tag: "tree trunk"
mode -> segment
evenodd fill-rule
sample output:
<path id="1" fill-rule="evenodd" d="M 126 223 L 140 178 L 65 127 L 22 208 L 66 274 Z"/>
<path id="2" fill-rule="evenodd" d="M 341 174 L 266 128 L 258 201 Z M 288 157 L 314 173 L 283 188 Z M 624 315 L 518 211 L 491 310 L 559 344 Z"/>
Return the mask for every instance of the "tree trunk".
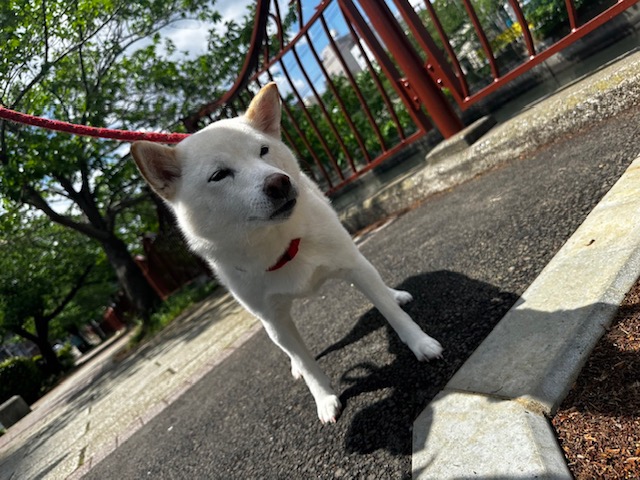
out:
<path id="1" fill-rule="evenodd" d="M 49 321 L 42 318 L 35 318 L 34 321 L 37 335 L 35 339 L 32 339 L 39 349 L 46 366 L 46 369 L 49 374 L 57 375 L 62 372 L 62 366 L 49 341 L 48 335 L 49 329 Z"/>
<path id="2" fill-rule="evenodd" d="M 132 257 L 125 243 L 112 234 L 108 240 L 100 241 L 110 263 L 114 269 L 116 275 L 128 298 L 132 303 L 142 318 L 144 324 L 147 325 L 151 315 L 161 302 L 159 295 L 150 284 Z"/>
<path id="3" fill-rule="evenodd" d="M 37 336 L 25 330 L 24 328 L 15 326 L 10 328 L 11 331 L 21 337 L 34 343 L 38 348 L 45 363 L 45 367 L 48 372 L 56 375 L 62 371 L 62 366 L 48 339 L 48 322 L 42 323 L 42 319 L 35 319 L 35 321 Z"/>
<path id="4" fill-rule="evenodd" d="M 36 344 L 39 349 L 45 364 L 46 371 L 50 374 L 55 375 L 59 375 L 62 371 L 62 366 L 56 354 L 48 340 L 43 340 L 39 338 Z"/>

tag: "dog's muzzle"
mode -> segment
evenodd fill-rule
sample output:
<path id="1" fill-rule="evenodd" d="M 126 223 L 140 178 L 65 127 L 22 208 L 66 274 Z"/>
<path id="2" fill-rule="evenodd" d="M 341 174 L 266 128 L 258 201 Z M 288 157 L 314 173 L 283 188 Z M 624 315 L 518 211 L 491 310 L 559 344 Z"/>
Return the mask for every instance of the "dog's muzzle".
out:
<path id="1" fill-rule="evenodd" d="M 276 173 L 266 176 L 263 187 L 263 192 L 272 203 L 274 210 L 269 219 L 284 219 L 289 217 L 296 204 L 297 192 L 296 188 L 292 185 L 291 180 L 287 175 L 280 173 Z"/>

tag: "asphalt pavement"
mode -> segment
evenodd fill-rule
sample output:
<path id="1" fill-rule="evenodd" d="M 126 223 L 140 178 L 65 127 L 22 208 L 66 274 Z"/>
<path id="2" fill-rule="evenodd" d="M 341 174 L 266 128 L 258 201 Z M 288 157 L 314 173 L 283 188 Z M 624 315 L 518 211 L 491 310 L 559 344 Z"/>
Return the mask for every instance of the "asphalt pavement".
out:
<path id="1" fill-rule="evenodd" d="M 327 284 L 318 297 L 300 303 L 294 312 L 303 335 L 342 398 L 346 410 L 336 425 L 320 426 L 311 398 L 303 384 L 292 380 L 286 359 L 260 331 L 90 471 L 85 478 L 405 478 L 411 475 L 412 423 L 514 303 L 639 153 L 640 110 L 636 106 L 603 122 L 596 123 L 564 137 L 530 155 L 505 164 L 455 188 L 435 196 L 366 239 L 361 247 L 390 285 L 410 291 L 416 299 L 405 309 L 425 330 L 445 345 L 444 361 L 419 364 L 391 332 L 380 315 L 348 284 Z"/>
<path id="2" fill-rule="evenodd" d="M 570 88 L 489 132 L 482 141 L 499 150 L 476 148 L 477 163 L 467 162 L 468 176 L 445 186 L 417 207 L 359 240 L 363 253 L 373 262 L 389 285 L 410 291 L 415 298 L 405 309 L 425 331 L 444 344 L 444 360 L 419 364 L 367 301 L 347 283 L 327 283 L 316 297 L 297 303 L 294 314 L 302 334 L 324 371 L 331 377 L 346 409 L 336 425 L 321 426 L 311 397 L 303 383 L 292 380 L 287 359 L 221 291 L 137 355 L 119 363 L 106 358 L 66 394 L 47 402 L 0 438 L 0 479 L 81 477 L 98 479 L 181 478 L 407 478 L 411 476 L 413 422 L 527 289 L 640 152 L 640 81 L 627 85 L 628 75 L 618 75 L 623 67 L 613 66 L 611 75 L 587 80 L 588 88 Z M 526 139 L 528 147 L 518 148 L 517 138 Z M 632 61 L 638 72 L 640 63 L 637 53 Z M 544 129 L 533 127 L 539 118 Z M 565 111 L 554 105 L 569 105 Z"/>

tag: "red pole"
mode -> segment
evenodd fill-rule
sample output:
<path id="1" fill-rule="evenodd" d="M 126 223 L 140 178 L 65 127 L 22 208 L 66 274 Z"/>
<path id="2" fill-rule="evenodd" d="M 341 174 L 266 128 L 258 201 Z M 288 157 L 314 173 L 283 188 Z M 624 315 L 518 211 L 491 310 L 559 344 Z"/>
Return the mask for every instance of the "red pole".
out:
<path id="1" fill-rule="evenodd" d="M 573 0 L 565 0 L 565 3 L 569 19 L 571 31 L 574 32 L 578 27 L 578 20 L 577 18 L 575 6 Z"/>
<path id="2" fill-rule="evenodd" d="M 518 0 L 508 0 L 511 6 L 522 29 L 523 37 L 529 53 L 530 57 L 536 56 L 535 48 L 531 34 L 525 17 L 521 7 L 520 6 Z"/>
<path id="3" fill-rule="evenodd" d="M 479 40 L 486 54 L 494 80 L 498 79 L 500 75 L 498 67 L 489 41 L 481 25 L 478 17 L 473 6 L 469 0 L 463 0 L 463 3 L 469 17 L 473 25 Z"/>
<path id="4" fill-rule="evenodd" d="M 411 89 L 415 92 L 431 117 L 435 125 L 444 137 L 448 138 L 462 130 L 463 124 L 442 92 L 435 84 L 423 67 L 421 59 L 412 46 L 389 9 L 384 2 L 372 1 L 361 1 L 360 6 L 365 12 L 374 28 L 400 67 L 408 77 Z M 401 79 L 391 79 L 397 82 Z"/>

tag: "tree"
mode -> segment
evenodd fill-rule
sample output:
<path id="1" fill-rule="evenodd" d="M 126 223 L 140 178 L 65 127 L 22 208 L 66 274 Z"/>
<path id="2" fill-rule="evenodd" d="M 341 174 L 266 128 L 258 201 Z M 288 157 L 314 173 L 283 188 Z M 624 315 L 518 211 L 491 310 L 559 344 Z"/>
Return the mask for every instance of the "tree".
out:
<path id="1" fill-rule="evenodd" d="M 162 29 L 186 18 L 195 18 L 214 23 L 221 19 L 210 4 L 187 0 L 78 0 L 71 2 L 60 0 L 6 0 L 0 6 L 0 102 L 9 108 L 81 124 L 132 129 L 180 129 L 179 119 L 204 100 L 205 91 L 193 88 L 216 79 L 211 71 L 196 71 L 198 60 L 172 59 L 176 48 L 159 34 Z M 0 125 L 0 192 L 7 206 L 23 206 L 43 213 L 52 221 L 90 238 L 100 246 L 124 290 L 144 319 L 148 317 L 160 299 L 133 260 L 130 252 L 144 219 L 135 213 L 123 220 L 123 215 L 149 198 L 132 163 L 126 159 L 127 149 L 115 142 L 93 140 L 15 125 L 2 121 Z"/>
<path id="2" fill-rule="evenodd" d="M 532 0 L 523 7 L 528 20 L 533 24 L 535 34 L 541 39 L 557 37 L 562 29 L 569 31 L 569 24 L 567 8 L 564 0 Z M 603 0 L 574 0 L 574 7 L 578 11 L 603 4 L 610 3 Z"/>
<path id="3" fill-rule="evenodd" d="M 62 370 L 51 344 L 52 337 L 61 335 L 72 326 L 88 323 L 105 306 L 105 300 L 114 288 L 114 282 L 107 266 L 98 250 L 90 244 L 78 233 L 50 222 L 42 216 L 26 220 L 6 212 L 0 220 L 0 335 L 9 332 L 31 341 L 38 346 L 49 372 L 55 374 Z M 100 293 L 79 298 L 78 294 L 92 285 L 100 286 Z"/>
<path id="4" fill-rule="evenodd" d="M 302 108 L 290 108 L 291 116 L 283 115 L 283 129 L 290 133 L 291 147 L 300 152 L 302 165 L 309 170 L 323 188 L 329 187 L 324 182 L 323 175 L 310 153 L 311 150 L 334 183 L 338 180 L 328 153 L 333 156 L 338 167 L 346 173 L 350 168 L 347 156 L 337 138 L 333 133 L 327 118 L 319 104 L 320 101 L 340 135 L 340 139 L 358 169 L 366 165 L 366 156 L 360 144 L 372 159 L 383 153 L 383 143 L 385 148 L 398 142 L 401 134 L 407 136 L 415 132 L 416 128 L 405 105 L 401 102 L 387 78 L 378 71 L 374 72 L 381 82 L 383 88 L 390 97 L 395 116 L 394 118 L 378 89 L 371 73 L 367 70 L 354 75 L 355 84 L 362 96 L 378 130 L 374 129 L 349 79 L 341 75 L 332 76 L 331 80 L 337 95 L 328 87 L 319 96 L 319 102 L 313 102 L 305 107 L 315 124 L 319 134 L 306 117 Z M 294 93 L 289 93 L 284 100 L 289 104 L 295 104 Z M 323 146 L 321 140 L 327 145 L 327 150 Z M 294 134 L 298 129 L 302 135 Z M 311 148 L 307 148 L 303 137 Z M 399 126 L 394 122 L 397 117 Z M 352 124 L 357 134 L 353 132 Z"/>

